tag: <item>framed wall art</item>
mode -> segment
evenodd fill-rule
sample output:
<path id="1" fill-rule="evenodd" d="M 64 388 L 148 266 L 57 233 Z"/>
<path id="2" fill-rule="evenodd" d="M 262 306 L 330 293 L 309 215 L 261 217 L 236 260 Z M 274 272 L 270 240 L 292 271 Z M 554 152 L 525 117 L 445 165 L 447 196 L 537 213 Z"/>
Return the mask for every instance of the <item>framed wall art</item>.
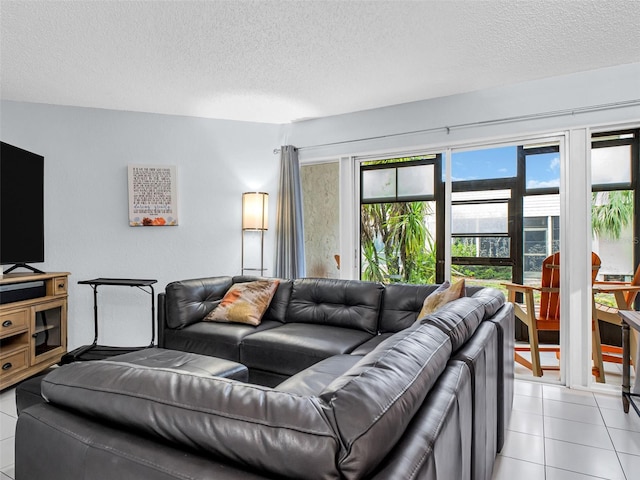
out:
<path id="1" fill-rule="evenodd" d="M 129 218 L 129 226 L 178 226 L 177 195 L 177 170 L 175 166 L 159 165 L 128 165 Z"/>

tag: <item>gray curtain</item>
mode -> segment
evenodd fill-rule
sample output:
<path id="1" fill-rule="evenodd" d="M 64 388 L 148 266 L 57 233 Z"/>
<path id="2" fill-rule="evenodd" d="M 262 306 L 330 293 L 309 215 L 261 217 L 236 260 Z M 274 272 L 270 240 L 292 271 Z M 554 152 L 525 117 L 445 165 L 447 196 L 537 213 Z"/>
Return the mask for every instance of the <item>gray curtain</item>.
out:
<path id="1" fill-rule="evenodd" d="M 298 155 L 298 150 L 294 147 L 289 145 L 281 147 L 279 192 L 277 204 L 276 223 L 275 277 L 284 278 L 301 278 L 305 276 L 305 262 L 301 188 Z"/>

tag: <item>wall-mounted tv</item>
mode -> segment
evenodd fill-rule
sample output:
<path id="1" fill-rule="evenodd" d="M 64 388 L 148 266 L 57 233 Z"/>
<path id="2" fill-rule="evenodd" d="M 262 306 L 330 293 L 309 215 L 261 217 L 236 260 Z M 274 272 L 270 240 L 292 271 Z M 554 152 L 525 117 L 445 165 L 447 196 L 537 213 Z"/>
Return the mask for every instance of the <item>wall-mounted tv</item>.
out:
<path id="1" fill-rule="evenodd" d="M 44 262 L 44 157 L 0 141 L 0 265 L 15 264 L 3 273 L 7 273 L 18 267 L 23 267 L 39 273 L 40 271 L 27 264 L 32 263 Z"/>

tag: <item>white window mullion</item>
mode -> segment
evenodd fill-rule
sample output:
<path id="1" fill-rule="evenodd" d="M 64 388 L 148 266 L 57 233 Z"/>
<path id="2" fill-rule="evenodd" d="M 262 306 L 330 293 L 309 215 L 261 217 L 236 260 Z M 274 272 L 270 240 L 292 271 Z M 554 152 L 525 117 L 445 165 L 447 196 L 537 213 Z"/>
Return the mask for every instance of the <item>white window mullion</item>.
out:
<path id="1" fill-rule="evenodd" d="M 451 166 L 452 152 L 451 148 L 447 148 L 444 154 L 444 161 L 445 185 L 444 200 L 445 204 L 444 209 L 445 214 L 444 223 L 444 237 L 445 241 L 444 248 L 444 262 L 445 260 L 444 274 L 445 280 L 450 280 L 452 262 L 451 259 L 451 222 L 452 200 L 452 187 Z"/>
<path id="2" fill-rule="evenodd" d="M 561 248 L 561 298 L 561 367 L 564 374 L 564 383 L 571 387 L 588 387 L 591 382 L 591 316 L 592 310 L 591 281 L 592 269 L 591 265 L 590 188 L 591 182 L 589 133 L 586 128 L 569 131 L 568 145 L 560 149 L 566 156 L 562 161 L 560 198 L 561 202 L 560 242 Z"/>
<path id="3" fill-rule="evenodd" d="M 358 206 L 359 176 L 355 175 L 356 163 L 354 157 L 341 157 L 339 161 L 340 163 L 339 185 L 340 197 L 340 241 L 340 278 L 345 279 L 359 279 L 359 228 L 360 224 Z"/>

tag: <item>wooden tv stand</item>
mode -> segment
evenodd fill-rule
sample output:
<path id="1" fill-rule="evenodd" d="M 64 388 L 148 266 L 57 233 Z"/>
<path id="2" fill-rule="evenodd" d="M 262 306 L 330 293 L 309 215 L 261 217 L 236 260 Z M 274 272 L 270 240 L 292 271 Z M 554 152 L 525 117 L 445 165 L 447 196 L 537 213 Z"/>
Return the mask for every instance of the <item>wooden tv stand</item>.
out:
<path id="1" fill-rule="evenodd" d="M 5 298 L 0 306 L 0 390 L 7 388 L 59 362 L 66 352 L 67 344 L 67 320 L 68 272 L 38 273 L 11 273 L 0 276 L 0 285 L 16 287 L 22 292 L 22 287 L 30 286 L 30 298 L 4 302 L 16 295 L 16 290 L 2 293 Z"/>

